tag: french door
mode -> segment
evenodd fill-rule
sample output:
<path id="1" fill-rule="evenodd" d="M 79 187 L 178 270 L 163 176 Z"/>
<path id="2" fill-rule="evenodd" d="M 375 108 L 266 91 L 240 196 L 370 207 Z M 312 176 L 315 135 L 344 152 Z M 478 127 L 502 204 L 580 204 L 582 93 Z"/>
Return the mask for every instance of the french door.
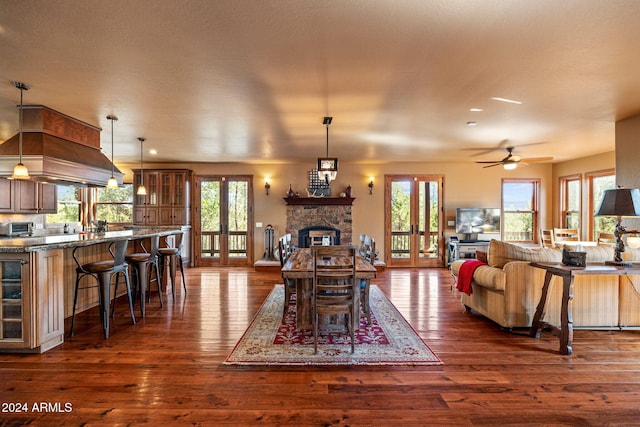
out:
<path id="1" fill-rule="evenodd" d="M 385 175 L 385 260 L 389 266 L 420 267 L 436 267 L 444 265 L 443 225 L 444 221 L 442 213 L 443 201 L 443 175 L 421 175 L 417 176 L 397 175 Z"/>
<path id="2" fill-rule="evenodd" d="M 196 266 L 240 266 L 253 264 L 253 236 L 251 224 L 253 223 L 253 203 L 252 176 L 196 176 L 194 190 L 195 209 L 194 222 L 194 253 Z"/>

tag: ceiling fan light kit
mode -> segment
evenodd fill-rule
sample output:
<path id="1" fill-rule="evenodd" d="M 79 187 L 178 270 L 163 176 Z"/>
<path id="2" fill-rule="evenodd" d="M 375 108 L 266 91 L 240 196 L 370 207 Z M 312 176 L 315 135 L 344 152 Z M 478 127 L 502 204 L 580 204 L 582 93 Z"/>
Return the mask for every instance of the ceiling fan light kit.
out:
<path id="1" fill-rule="evenodd" d="M 505 170 L 513 170 L 517 168 L 519 164 L 525 165 L 529 163 L 542 162 L 549 161 L 553 160 L 553 157 L 524 158 L 522 158 L 518 155 L 514 155 L 513 152 L 515 148 L 513 147 L 507 147 L 507 156 L 501 160 L 497 161 L 478 161 L 475 163 L 483 164 L 487 165 L 483 167 L 486 168 L 502 165 Z"/>

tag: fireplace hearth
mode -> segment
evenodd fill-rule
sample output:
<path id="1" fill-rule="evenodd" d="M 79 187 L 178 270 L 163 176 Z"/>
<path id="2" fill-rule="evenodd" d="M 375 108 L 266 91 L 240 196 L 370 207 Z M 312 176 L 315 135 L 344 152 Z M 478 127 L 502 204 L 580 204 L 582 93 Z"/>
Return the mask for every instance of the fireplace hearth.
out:
<path id="1" fill-rule="evenodd" d="M 354 199 L 344 200 L 345 198 L 320 198 L 313 200 L 308 200 L 308 203 L 300 203 L 305 200 L 297 200 L 293 203 L 287 203 L 286 233 L 291 233 L 293 242 L 297 242 L 298 247 L 308 247 L 309 243 L 309 231 L 314 231 L 323 230 L 335 233 L 333 244 L 349 245 L 353 244 L 352 239 L 352 208 L 351 203 Z M 340 204 L 336 204 L 336 199 L 340 202 Z"/>
<path id="2" fill-rule="evenodd" d="M 311 227 L 306 227 L 298 231 L 298 248 L 305 248 L 310 247 L 311 243 L 311 239 L 310 234 L 315 231 L 324 232 L 321 234 L 332 235 L 334 240 L 330 243 L 333 245 L 339 245 L 341 241 L 341 231 L 338 229 L 326 226 L 309 226 Z"/>

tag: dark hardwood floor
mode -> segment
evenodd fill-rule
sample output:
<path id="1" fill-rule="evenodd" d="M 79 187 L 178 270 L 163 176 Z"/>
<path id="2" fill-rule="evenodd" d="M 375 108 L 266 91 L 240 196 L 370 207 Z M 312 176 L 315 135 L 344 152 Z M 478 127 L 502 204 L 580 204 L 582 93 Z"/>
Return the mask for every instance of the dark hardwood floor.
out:
<path id="1" fill-rule="evenodd" d="M 118 302 L 118 311 L 109 340 L 103 339 L 96 309 L 79 315 L 75 337 L 43 355 L 0 355 L 0 425 L 109 425 L 353 425 L 399 426 L 428 425 L 640 425 L 640 331 L 575 331 L 572 356 L 559 355 L 557 338 L 545 332 L 539 340 L 528 337 L 526 329 L 508 333 L 482 317 L 465 311 L 451 287 L 450 275 L 446 269 L 391 269 L 379 274 L 375 281 L 444 363 L 441 367 L 242 367 L 221 365 L 274 285 L 281 282 L 278 272 L 268 273 L 239 268 L 223 269 L 187 269 L 188 296 L 179 289 L 175 303 L 169 294 L 161 310 L 156 296 L 147 307 L 147 317 L 131 326 L 126 303 Z M 16 413 L 16 404 L 27 404 L 27 413 Z"/>

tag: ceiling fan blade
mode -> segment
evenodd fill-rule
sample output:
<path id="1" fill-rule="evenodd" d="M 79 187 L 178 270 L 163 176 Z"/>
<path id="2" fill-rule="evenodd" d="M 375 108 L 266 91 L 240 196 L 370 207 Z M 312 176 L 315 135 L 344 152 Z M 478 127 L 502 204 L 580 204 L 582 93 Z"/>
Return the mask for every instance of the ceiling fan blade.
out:
<path id="1" fill-rule="evenodd" d="M 520 159 L 521 162 L 529 163 L 542 162 L 549 161 L 553 160 L 553 157 L 538 157 L 536 158 L 532 158 Z"/>
<path id="2" fill-rule="evenodd" d="M 485 164 L 494 164 L 496 165 L 501 164 L 501 161 L 477 161 L 474 163 Z"/>
<path id="3" fill-rule="evenodd" d="M 486 168 L 498 166 L 502 163 L 493 163 L 495 164 L 486 165 L 488 166 L 483 166 L 483 168 Z M 488 163 L 486 162 L 477 162 L 480 163 Z"/>

